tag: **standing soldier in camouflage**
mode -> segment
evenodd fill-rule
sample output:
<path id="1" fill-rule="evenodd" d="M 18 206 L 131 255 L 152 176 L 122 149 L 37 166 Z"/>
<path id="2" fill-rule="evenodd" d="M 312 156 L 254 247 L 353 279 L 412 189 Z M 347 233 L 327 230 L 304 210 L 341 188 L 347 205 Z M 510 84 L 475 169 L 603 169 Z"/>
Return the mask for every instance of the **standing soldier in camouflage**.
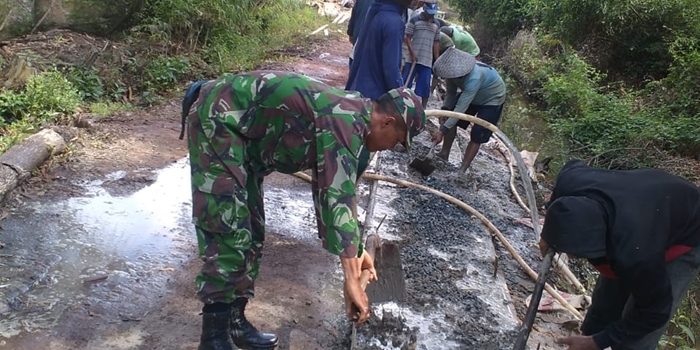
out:
<path id="1" fill-rule="evenodd" d="M 375 101 L 364 98 L 358 93 L 333 88 L 306 76 L 283 72 L 262 71 L 234 75 L 229 74 L 213 81 L 195 83 L 188 89 L 183 104 L 183 117 L 189 116 L 188 131 L 193 197 L 193 215 L 203 267 L 196 280 L 198 295 L 204 304 L 200 350 L 230 350 L 237 346 L 248 349 L 272 349 L 278 343 L 276 335 L 260 332 L 245 319 L 244 310 L 248 300 L 254 293 L 254 282 L 258 274 L 265 230 L 262 185 L 264 176 L 274 171 L 289 173 L 311 169 L 313 177 L 312 186 L 319 236 L 328 251 L 339 256 L 345 279 L 344 292 L 348 316 L 361 323 L 369 318 L 369 301 L 359 282 L 361 270 L 368 269 L 376 280 L 373 262 L 363 249 L 356 211 L 356 182 L 366 167 L 369 153 L 392 148 L 400 142 L 407 148 L 412 137 L 424 128 L 425 118 L 420 99 L 409 90 L 402 88 L 391 90 Z M 351 312 L 353 305 L 361 312 L 355 315 Z"/>

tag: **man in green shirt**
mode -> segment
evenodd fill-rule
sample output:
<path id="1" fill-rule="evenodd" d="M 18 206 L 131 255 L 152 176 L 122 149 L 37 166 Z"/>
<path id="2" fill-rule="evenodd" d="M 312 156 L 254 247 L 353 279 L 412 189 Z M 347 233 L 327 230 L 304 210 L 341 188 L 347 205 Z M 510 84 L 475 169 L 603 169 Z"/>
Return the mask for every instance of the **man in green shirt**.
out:
<path id="1" fill-rule="evenodd" d="M 339 256 L 345 279 L 344 291 L 348 316 L 361 323 L 369 318 L 369 300 L 360 285 L 360 273 L 367 268 L 376 280 L 372 261 L 363 249 L 356 211 L 356 182 L 366 168 L 370 152 L 390 149 L 399 143 L 409 146 L 411 138 L 425 127 L 425 116 L 420 99 L 410 90 L 403 88 L 393 89 L 375 101 L 364 98 L 358 93 L 334 88 L 306 76 L 285 72 L 259 71 L 240 74 L 226 74 L 218 80 L 194 83 L 188 90 L 183 103 L 183 117 L 188 116 L 188 133 L 193 195 L 193 214 L 203 268 L 197 279 L 198 295 L 204 304 L 200 350 L 222 350 L 235 349 L 233 343 L 243 348 L 270 349 L 277 345 L 277 338 L 274 334 L 261 333 L 246 320 L 244 314 L 245 305 L 254 293 L 254 282 L 258 273 L 264 237 L 263 178 L 275 170 L 286 174 L 310 169 L 313 177 L 312 186 L 319 236 L 328 251 Z M 359 311 L 359 315 L 352 313 L 353 306 Z"/>
<path id="2" fill-rule="evenodd" d="M 468 53 L 475 57 L 479 55 L 480 49 L 477 44 L 475 40 L 470 33 L 463 29 L 457 26 L 451 25 L 453 26 L 444 26 L 439 29 L 451 38 L 454 43 L 456 48 L 460 50 Z"/>

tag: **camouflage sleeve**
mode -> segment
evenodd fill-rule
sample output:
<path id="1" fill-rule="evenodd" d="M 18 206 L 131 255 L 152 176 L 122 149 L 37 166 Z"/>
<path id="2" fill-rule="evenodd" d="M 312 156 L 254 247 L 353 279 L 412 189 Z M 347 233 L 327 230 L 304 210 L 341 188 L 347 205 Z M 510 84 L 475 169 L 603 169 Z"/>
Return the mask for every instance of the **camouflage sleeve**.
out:
<path id="1" fill-rule="evenodd" d="M 358 174 L 359 155 L 362 147 L 362 140 L 357 136 L 351 133 L 352 126 L 346 123 L 336 121 L 329 123 L 338 128 L 346 129 L 339 132 L 323 129 L 317 131 L 316 141 L 317 165 L 314 170 L 313 192 L 319 235 L 328 251 L 342 257 L 358 257 L 362 251 L 360 230 L 357 218 L 356 181 Z"/>

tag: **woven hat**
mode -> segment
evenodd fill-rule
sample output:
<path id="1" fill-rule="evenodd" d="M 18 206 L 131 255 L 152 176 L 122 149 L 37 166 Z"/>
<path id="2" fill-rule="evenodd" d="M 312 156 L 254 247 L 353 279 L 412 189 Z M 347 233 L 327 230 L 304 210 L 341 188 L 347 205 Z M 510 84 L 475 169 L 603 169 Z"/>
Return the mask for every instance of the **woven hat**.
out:
<path id="1" fill-rule="evenodd" d="M 422 104 L 421 98 L 416 95 L 412 90 L 404 87 L 393 89 L 386 93 L 390 96 L 399 115 L 402 116 L 407 128 L 406 142 L 404 143 L 404 147 L 408 150 L 410 147 L 411 139 L 418 134 L 424 129 L 426 122 L 426 116 Z"/>
<path id="2" fill-rule="evenodd" d="M 440 32 L 439 43 L 439 49 L 441 53 L 448 49 L 448 48 L 453 47 L 455 46 L 453 40 L 446 34 L 442 32 Z"/>
<path id="3" fill-rule="evenodd" d="M 468 53 L 460 50 L 454 47 L 450 47 L 434 62 L 433 67 L 433 71 L 435 75 L 442 78 L 449 79 L 462 77 L 470 73 L 474 68 L 476 61 L 475 57 Z"/>

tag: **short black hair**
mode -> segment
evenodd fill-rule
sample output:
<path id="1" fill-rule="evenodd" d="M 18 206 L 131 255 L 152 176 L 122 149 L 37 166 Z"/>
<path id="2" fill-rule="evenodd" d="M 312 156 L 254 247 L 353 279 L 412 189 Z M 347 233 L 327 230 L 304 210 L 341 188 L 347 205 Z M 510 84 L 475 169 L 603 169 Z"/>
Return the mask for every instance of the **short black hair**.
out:
<path id="1" fill-rule="evenodd" d="M 380 99 L 375 100 L 375 101 L 380 112 L 392 115 L 396 115 L 398 114 L 392 97 L 387 93 L 385 93 L 378 98 Z"/>
<path id="2" fill-rule="evenodd" d="M 377 108 L 379 112 L 394 116 L 396 119 L 402 121 L 396 124 L 397 128 L 401 128 L 401 131 L 406 131 L 407 127 L 403 117 L 399 113 L 396 108 L 393 98 L 389 93 L 385 93 L 379 97 L 379 99 L 375 100 Z"/>

